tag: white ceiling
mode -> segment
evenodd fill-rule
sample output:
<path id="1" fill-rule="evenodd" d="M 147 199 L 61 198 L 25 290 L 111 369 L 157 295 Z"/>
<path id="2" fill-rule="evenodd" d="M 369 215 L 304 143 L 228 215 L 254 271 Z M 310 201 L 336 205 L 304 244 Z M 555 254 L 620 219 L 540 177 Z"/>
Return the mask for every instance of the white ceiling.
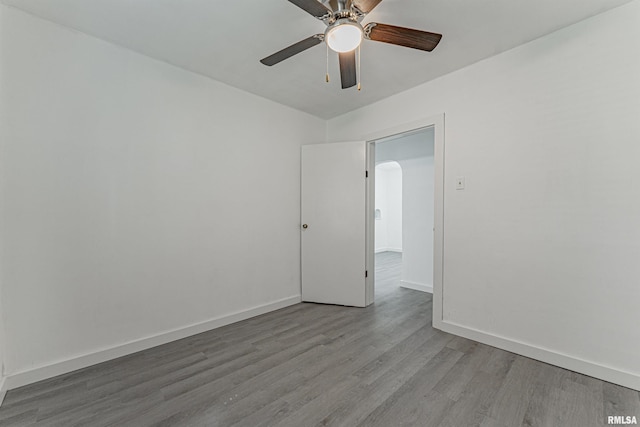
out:
<path id="1" fill-rule="evenodd" d="M 336 54 L 330 54 L 331 83 L 325 83 L 326 50 L 324 43 L 272 67 L 259 64 L 260 59 L 306 37 L 324 31 L 325 25 L 286 0 L 90 0 L 1 0 L 6 4 L 217 80 L 233 86 L 323 118 L 331 118 L 405 90 L 607 10 L 632 1 L 625 0 L 384 0 L 363 22 L 379 22 L 415 28 L 443 34 L 441 44 L 431 53 L 365 40 L 362 47 L 361 92 L 354 88 L 341 90 Z"/>

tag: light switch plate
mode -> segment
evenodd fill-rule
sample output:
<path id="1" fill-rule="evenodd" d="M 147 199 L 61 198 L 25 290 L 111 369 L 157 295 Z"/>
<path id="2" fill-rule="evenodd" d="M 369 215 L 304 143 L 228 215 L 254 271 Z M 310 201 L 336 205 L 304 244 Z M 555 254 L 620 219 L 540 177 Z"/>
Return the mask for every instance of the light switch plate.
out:
<path id="1" fill-rule="evenodd" d="M 458 176 L 456 179 L 456 189 L 459 190 L 464 190 L 465 188 L 465 177 L 463 176 Z"/>

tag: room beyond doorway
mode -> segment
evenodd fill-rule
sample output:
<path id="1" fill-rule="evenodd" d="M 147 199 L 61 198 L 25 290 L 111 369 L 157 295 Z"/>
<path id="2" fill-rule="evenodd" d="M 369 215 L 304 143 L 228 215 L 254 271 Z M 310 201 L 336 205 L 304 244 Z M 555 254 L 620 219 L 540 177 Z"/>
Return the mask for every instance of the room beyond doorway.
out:
<path id="1" fill-rule="evenodd" d="M 394 161 L 376 163 L 375 173 L 375 253 L 388 252 L 402 253 L 402 168 L 398 162 Z"/>
<path id="2" fill-rule="evenodd" d="M 385 252 L 394 253 L 401 258 L 400 276 L 397 282 L 397 286 L 433 293 L 434 271 L 434 128 L 430 127 L 375 141 L 375 222 L 374 226 L 376 259 Z"/>

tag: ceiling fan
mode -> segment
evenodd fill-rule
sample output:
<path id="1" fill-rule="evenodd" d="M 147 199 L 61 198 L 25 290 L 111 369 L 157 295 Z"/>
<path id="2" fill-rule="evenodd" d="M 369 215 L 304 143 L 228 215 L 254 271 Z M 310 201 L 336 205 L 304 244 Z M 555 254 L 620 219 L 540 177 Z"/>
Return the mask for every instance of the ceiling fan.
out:
<path id="1" fill-rule="evenodd" d="M 363 27 L 361 23 L 365 16 L 383 0 L 287 0 L 294 4 L 326 24 L 327 28 L 323 34 L 317 34 L 296 43 L 260 60 L 264 65 L 271 66 L 319 44 L 324 41 L 330 49 L 338 53 L 342 88 L 346 89 L 356 85 L 358 77 L 356 66 L 356 50 L 364 39 L 388 43 L 431 52 L 438 44 L 443 35 L 440 34 L 391 25 L 370 22 Z"/>

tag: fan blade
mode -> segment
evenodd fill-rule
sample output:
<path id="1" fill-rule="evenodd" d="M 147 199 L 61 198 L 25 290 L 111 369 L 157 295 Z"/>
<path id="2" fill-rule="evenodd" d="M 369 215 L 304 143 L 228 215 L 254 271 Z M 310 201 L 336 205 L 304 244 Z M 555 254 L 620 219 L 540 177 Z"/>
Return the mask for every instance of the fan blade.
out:
<path id="1" fill-rule="evenodd" d="M 432 51 L 438 44 L 442 38 L 441 34 L 427 32 L 408 28 L 376 23 L 369 23 L 364 30 L 365 38 L 376 41 L 388 43 L 426 51 Z"/>
<path id="2" fill-rule="evenodd" d="M 364 13 L 368 13 L 376 7 L 382 0 L 352 0 L 351 2 L 353 6 L 354 6 L 359 10 Z"/>
<path id="3" fill-rule="evenodd" d="M 332 11 L 317 0 L 289 0 L 289 1 L 307 12 L 313 16 L 319 19 L 323 19 L 332 15 Z"/>
<path id="4" fill-rule="evenodd" d="M 338 9 L 338 0 L 329 0 L 329 3 L 333 11 L 337 11 Z"/>
<path id="5" fill-rule="evenodd" d="M 339 53 L 339 61 L 341 78 L 342 88 L 345 89 L 357 85 L 356 60 L 356 54 L 354 49 L 353 51 L 344 53 Z"/>
<path id="6" fill-rule="evenodd" d="M 308 38 L 298 42 L 275 53 L 259 61 L 265 65 L 271 66 L 291 57 L 322 42 L 324 38 L 324 34 L 317 34 Z"/>

